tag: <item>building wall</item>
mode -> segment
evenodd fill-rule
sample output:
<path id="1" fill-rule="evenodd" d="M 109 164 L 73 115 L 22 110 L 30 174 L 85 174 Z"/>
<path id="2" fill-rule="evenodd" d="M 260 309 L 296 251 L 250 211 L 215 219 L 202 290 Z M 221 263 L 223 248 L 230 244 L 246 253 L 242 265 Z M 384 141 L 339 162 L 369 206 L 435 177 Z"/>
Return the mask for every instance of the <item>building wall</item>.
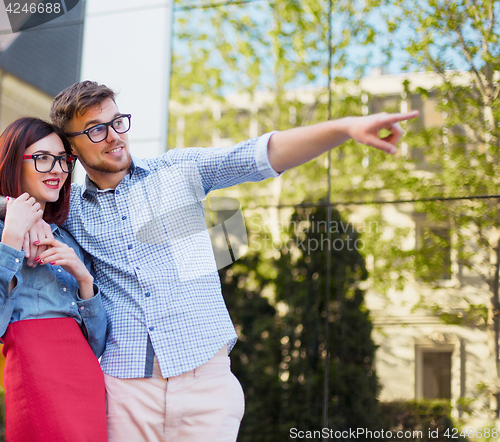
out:
<path id="1" fill-rule="evenodd" d="M 39 90 L 31 85 L 4 71 L 0 70 L 0 131 L 2 131 L 12 122 L 18 118 L 28 116 L 38 117 L 49 121 L 49 116 L 50 108 L 53 97 Z"/>
<path id="2" fill-rule="evenodd" d="M 372 316 L 375 329 L 372 336 L 378 347 L 376 361 L 377 374 L 382 388 L 378 399 L 385 401 L 400 399 L 420 399 L 424 397 L 424 383 L 426 382 L 422 358 L 423 352 L 451 352 L 451 402 L 455 404 L 460 397 L 474 398 L 478 395 L 478 383 L 491 381 L 491 375 L 495 370 L 486 329 L 444 324 L 436 317 L 429 314 L 413 313 L 410 306 L 417 301 L 420 294 L 417 286 L 407 286 L 404 292 L 391 292 L 387 298 L 371 291 L 367 293 L 365 300 Z M 489 402 L 485 404 L 481 398 L 476 404 L 477 409 L 490 406 Z M 488 301 L 488 291 L 484 289 L 484 301 Z M 449 293 L 443 293 L 442 297 L 449 296 Z M 456 298 L 460 298 L 460 294 L 456 292 Z"/>

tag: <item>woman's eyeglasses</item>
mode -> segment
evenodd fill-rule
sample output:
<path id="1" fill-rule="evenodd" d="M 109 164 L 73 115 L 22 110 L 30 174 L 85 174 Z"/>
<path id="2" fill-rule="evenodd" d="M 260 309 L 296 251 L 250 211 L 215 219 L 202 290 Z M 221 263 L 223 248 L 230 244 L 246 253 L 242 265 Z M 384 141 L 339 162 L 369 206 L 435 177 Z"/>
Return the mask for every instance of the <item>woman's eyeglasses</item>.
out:
<path id="1" fill-rule="evenodd" d="M 75 166 L 76 160 L 75 156 L 66 154 L 58 156 L 46 153 L 39 153 L 41 154 L 25 155 L 24 154 L 23 159 L 34 159 L 35 170 L 40 173 L 47 173 L 51 171 L 54 167 L 57 161 L 58 162 L 63 172 L 68 173 L 72 172 Z"/>

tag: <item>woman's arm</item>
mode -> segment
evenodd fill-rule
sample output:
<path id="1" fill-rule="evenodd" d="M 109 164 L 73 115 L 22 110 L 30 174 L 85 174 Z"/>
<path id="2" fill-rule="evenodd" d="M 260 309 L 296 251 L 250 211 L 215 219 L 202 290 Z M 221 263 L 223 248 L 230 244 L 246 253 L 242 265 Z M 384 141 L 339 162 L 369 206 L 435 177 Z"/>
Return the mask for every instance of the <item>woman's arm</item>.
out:
<path id="1" fill-rule="evenodd" d="M 93 292 L 96 294 L 88 300 L 79 300 L 78 303 L 79 310 L 82 315 L 84 333 L 93 351 L 98 358 L 102 355 L 105 349 L 107 337 L 107 316 L 104 308 L 102 304 L 102 299 L 99 287 L 95 284 L 93 284 Z M 83 261 L 85 266 L 92 276 L 94 276 L 94 272 L 92 266 L 91 256 L 87 253 L 80 249 L 83 254 Z"/>
<path id="2" fill-rule="evenodd" d="M 23 264 L 24 257 L 24 253 L 5 244 L 0 243 L 0 336 L 3 336 L 11 320 L 13 312 L 17 303 L 18 295 L 22 285 L 21 269 Z"/>
<path id="3" fill-rule="evenodd" d="M 43 213 L 38 203 L 26 193 L 14 200 L 12 199 L 7 200 L 5 222 L 1 233 L 0 252 L 0 337 L 4 334 L 10 322 L 22 284 L 21 270 L 24 258 L 24 252 L 21 250 L 25 234 L 42 217 Z"/>
<path id="4" fill-rule="evenodd" d="M 52 238 L 50 226 L 42 219 L 40 214 L 40 219 L 37 220 L 29 230 L 27 234 L 25 234 L 22 246 L 25 253 L 26 258 L 28 258 L 28 265 L 33 268 L 37 265 L 34 261 L 34 257 L 46 250 L 46 247 L 40 247 L 37 245 L 37 241 L 42 238 Z M 16 198 L 0 196 L 0 220 L 5 221 L 8 203 L 12 204 L 16 199 Z"/>
<path id="5" fill-rule="evenodd" d="M 100 292 L 97 286 L 94 284 L 95 295 L 91 298 L 86 300 L 79 298 L 77 302 L 79 311 L 82 318 L 82 329 L 87 340 L 94 354 L 99 358 L 103 353 L 105 348 L 107 335 L 107 317 L 103 306 Z"/>
<path id="6" fill-rule="evenodd" d="M 2 234 L 1 242 L 9 246 L 18 250 L 22 249 L 23 243 L 26 235 L 36 222 L 42 218 L 43 212 L 39 203 L 32 197 L 29 194 L 25 193 L 15 199 L 7 198 L 4 228 Z"/>
<path id="7" fill-rule="evenodd" d="M 90 259 L 86 256 L 85 264 L 76 253 L 74 249 L 66 244 L 54 239 L 45 239 L 40 241 L 40 245 L 50 247 L 36 258 L 37 264 L 44 264 L 59 265 L 76 279 L 79 287 L 77 304 L 84 326 L 84 333 L 93 351 L 99 358 L 104 351 L 106 340 L 107 319 L 102 303 L 100 291 L 94 283 L 94 279 L 91 273 Z"/>
<path id="8" fill-rule="evenodd" d="M 41 219 L 43 212 L 39 203 L 27 193 L 25 193 L 16 199 L 5 198 L 6 206 L 1 209 L 3 211 L 5 220 L 0 242 L 7 246 L 16 250 L 21 251 L 26 233 L 30 230 L 37 221 Z M 9 283 L 8 293 L 14 289 L 16 281 L 13 277 Z M 22 258 L 21 263 L 22 266 Z"/>

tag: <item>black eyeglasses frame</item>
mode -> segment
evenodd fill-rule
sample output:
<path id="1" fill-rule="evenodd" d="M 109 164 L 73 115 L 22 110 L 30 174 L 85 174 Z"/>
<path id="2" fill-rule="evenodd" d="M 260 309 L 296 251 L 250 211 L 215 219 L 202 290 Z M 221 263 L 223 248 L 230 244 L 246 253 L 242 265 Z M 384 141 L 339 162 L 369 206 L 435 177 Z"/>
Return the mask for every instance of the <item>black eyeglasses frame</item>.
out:
<path id="1" fill-rule="evenodd" d="M 106 123 L 100 123 L 84 130 L 78 132 L 66 133 L 66 137 L 73 137 L 84 134 L 87 136 L 92 143 L 99 143 L 105 140 L 109 133 L 110 125 L 117 134 L 121 134 L 125 133 L 129 131 L 131 127 L 131 114 L 121 114 L 116 117 L 110 121 Z M 106 126 L 106 132 L 104 137 L 102 140 L 96 141 L 92 140 L 91 136 L 90 136 L 89 132 L 99 126 Z M 114 121 L 121 118 L 127 118 L 129 122 L 127 129 L 120 133 L 113 125 Z"/>
<path id="2" fill-rule="evenodd" d="M 61 169 L 64 173 L 71 173 L 74 169 L 76 162 L 77 157 L 73 155 L 64 154 L 59 156 L 47 153 L 38 153 L 40 154 L 27 155 L 23 155 L 23 159 L 33 159 L 35 168 L 36 171 L 40 173 L 48 173 L 52 171 L 55 166 L 56 162 L 59 162 Z M 37 158 L 41 156 L 52 156 L 53 160 L 52 164 L 49 170 L 45 171 L 39 171 L 37 164 Z M 66 157 L 66 164 L 69 166 L 67 172 L 62 165 L 62 159 Z"/>

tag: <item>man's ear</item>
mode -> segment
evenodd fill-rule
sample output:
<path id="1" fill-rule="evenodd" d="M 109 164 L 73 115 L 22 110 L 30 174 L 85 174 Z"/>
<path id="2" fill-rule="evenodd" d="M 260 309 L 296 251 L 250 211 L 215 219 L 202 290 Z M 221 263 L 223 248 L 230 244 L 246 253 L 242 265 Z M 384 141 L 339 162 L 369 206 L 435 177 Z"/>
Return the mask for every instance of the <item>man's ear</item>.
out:
<path id="1" fill-rule="evenodd" d="M 74 145 L 74 143 L 70 138 L 70 145 L 71 153 L 76 156 L 78 156 L 78 152 Z"/>

